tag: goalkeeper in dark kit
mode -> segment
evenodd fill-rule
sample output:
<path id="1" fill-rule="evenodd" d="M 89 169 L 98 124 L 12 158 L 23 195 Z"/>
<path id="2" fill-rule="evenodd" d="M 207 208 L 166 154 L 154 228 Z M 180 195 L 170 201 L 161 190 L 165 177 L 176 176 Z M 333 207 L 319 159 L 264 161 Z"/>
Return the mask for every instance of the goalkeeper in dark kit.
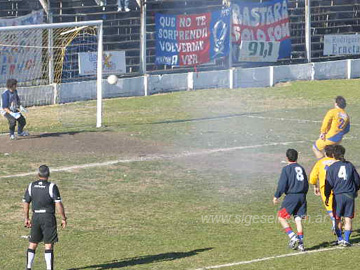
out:
<path id="1" fill-rule="evenodd" d="M 23 130 L 26 124 L 26 120 L 22 113 L 22 112 L 26 112 L 25 108 L 21 104 L 20 99 L 18 95 L 17 88 L 17 79 L 8 79 L 6 85 L 7 89 L 3 92 L 1 101 L 2 101 L 2 113 L 4 117 L 8 120 L 9 126 L 10 139 L 12 140 L 16 139 L 15 135 L 15 131 L 16 123 L 18 123 L 18 127 L 17 134 L 19 136 L 27 136 L 30 134 Z"/>

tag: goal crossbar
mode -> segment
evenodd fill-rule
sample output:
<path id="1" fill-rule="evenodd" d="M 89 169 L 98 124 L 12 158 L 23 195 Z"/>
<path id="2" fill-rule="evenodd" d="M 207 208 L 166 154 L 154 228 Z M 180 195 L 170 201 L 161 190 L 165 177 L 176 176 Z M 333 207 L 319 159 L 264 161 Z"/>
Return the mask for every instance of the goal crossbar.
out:
<path id="1" fill-rule="evenodd" d="M 86 21 L 76 22 L 58 23 L 44 24 L 26 25 L 10 26 L 0 27 L 0 31 L 8 31 L 34 29 L 53 29 L 57 28 L 74 27 L 91 26 L 95 26 L 99 27 L 103 25 L 103 21 L 101 20 L 96 20 L 92 21 Z"/>
<path id="2" fill-rule="evenodd" d="M 30 25 L 10 26 L 0 27 L 0 33 L 2 32 L 17 31 L 33 29 L 53 29 L 69 27 L 97 27 L 98 46 L 97 55 L 97 100 L 96 127 L 102 127 L 102 85 L 103 63 L 103 20 L 95 20 L 93 21 L 69 22 L 65 23 L 61 23 L 41 24 Z"/>

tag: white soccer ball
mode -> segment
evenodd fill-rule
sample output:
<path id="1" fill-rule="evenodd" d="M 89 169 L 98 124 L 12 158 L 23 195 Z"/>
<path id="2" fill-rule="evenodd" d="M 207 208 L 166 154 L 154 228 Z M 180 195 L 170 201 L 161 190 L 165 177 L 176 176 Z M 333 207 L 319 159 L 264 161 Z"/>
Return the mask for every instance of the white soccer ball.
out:
<path id="1" fill-rule="evenodd" d="M 115 75 L 112 75 L 108 76 L 107 80 L 109 84 L 113 85 L 117 83 L 118 77 Z"/>

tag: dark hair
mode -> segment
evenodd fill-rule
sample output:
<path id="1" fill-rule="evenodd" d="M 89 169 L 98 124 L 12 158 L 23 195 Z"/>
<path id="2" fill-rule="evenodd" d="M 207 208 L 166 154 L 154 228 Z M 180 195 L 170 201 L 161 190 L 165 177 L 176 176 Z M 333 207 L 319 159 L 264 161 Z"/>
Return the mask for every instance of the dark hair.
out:
<path id="1" fill-rule="evenodd" d="M 38 173 L 39 177 L 48 178 L 50 175 L 50 171 L 48 166 L 46 165 L 41 165 L 38 170 Z"/>
<path id="2" fill-rule="evenodd" d="M 346 151 L 344 147 L 341 145 L 335 145 L 334 148 L 334 157 L 336 160 L 340 160 L 340 161 L 344 162 L 346 161 L 344 157 Z"/>
<path id="3" fill-rule="evenodd" d="M 12 87 L 17 85 L 17 80 L 15 79 L 8 79 L 6 83 L 6 85 L 8 89 L 12 88 Z"/>
<path id="4" fill-rule="evenodd" d="M 346 106 L 346 102 L 345 98 L 341 96 L 337 96 L 335 100 L 335 101 L 339 108 L 340 108 L 344 109 Z"/>
<path id="5" fill-rule="evenodd" d="M 298 158 L 298 152 L 294 149 L 288 149 L 286 152 L 286 156 L 290 162 L 296 162 Z"/>
<path id="6" fill-rule="evenodd" d="M 325 153 L 327 157 L 334 157 L 334 145 L 326 145 L 324 149 Z"/>

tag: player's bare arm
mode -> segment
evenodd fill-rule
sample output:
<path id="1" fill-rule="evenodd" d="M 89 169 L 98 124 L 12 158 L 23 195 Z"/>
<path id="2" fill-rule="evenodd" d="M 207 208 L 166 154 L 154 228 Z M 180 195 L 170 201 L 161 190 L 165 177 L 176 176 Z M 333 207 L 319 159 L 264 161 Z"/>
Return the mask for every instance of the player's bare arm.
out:
<path id="1" fill-rule="evenodd" d="M 31 228 L 31 222 L 29 218 L 29 210 L 30 204 L 26 202 L 23 203 L 24 219 L 24 226 L 28 228 Z"/>
<path id="2" fill-rule="evenodd" d="M 325 198 L 326 196 L 325 205 L 328 206 L 329 204 L 329 198 L 333 187 L 330 184 L 327 178 L 325 181 Z"/>
<path id="3" fill-rule="evenodd" d="M 319 189 L 318 185 L 314 185 L 314 193 L 316 196 L 320 196 L 321 195 L 320 191 L 320 187 Z"/>
<path id="4" fill-rule="evenodd" d="M 273 200 L 273 204 L 275 205 L 279 203 L 279 198 L 274 197 Z"/>
<path id="5" fill-rule="evenodd" d="M 61 225 L 63 229 L 66 228 L 67 224 L 67 218 L 65 214 L 65 210 L 63 205 L 62 202 L 58 202 L 55 204 L 58 211 L 62 218 L 61 223 Z"/>
<path id="6" fill-rule="evenodd" d="M 10 114 L 11 112 L 9 108 L 3 108 L 3 112 L 4 110 L 5 112 Z"/>

